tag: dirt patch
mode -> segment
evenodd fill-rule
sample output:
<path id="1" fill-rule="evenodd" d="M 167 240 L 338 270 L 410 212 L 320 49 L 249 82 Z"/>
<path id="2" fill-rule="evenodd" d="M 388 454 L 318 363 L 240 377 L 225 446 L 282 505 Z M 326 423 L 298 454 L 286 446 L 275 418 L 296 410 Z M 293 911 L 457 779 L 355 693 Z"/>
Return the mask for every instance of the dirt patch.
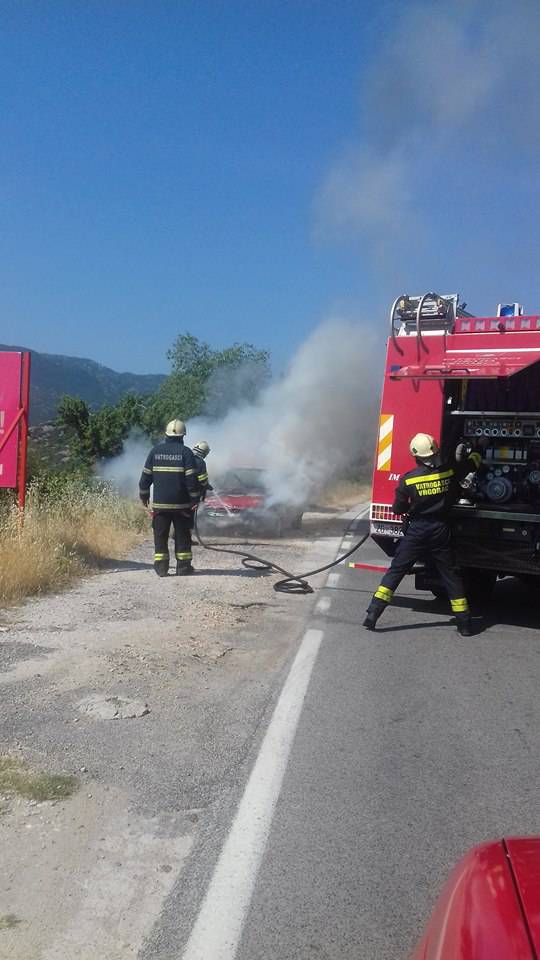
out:
<path id="1" fill-rule="evenodd" d="M 140 676 L 141 682 L 160 671 L 185 670 L 194 656 L 208 662 L 222 662 L 222 635 L 229 630 L 249 626 L 285 602 L 271 588 L 278 575 L 244 568 L 239 557 L 194 546 L 195 576 L 181 579 L 171 574 L 162 580 L 156 577 L 151 564 L 153 549 L 147 540 L 134 550 L 130 558 L 97 577 L 87 577 L 72 590 L 26 602 L 23 620 L 20 611 L 5 611 L 0 647 L 9 650 L 9 669 L 0 675 L 0 685 L 37 676 L 54 677 L 59 690 L 86 688 L 103 690 L 105 696 L 122 696 L 123 692 L 110 686 Z M 212 540 L 221 547 L 251 552 L 273 561 L 294 573 L 302 573 L 315 564 L 308 562 L 315 541 L 324 542 L 343 535 L 349 522 L 329 509 L 305 514 L 301 530 L 293 537 L 263 538 L 247 542 L 244 537 L 220 537 Z"/>
<path id="2" fill-rule="evenodd" d="M 17 797 L 8 814 L 2 818 L 2 875 L 0 879 L 0 917 L 12 917 L 0 929 L 0 960 L 95 960 L 99 956 L 111 960 L 135 960 L 140 944 L 149 931 L 157 909 L 169 892 L 190 848 L 193 825 L 184 817 L 170 814 L 148 819 L 127 812 L 127 796 L 89 781 L 86 788 L 66 803 L 49 802 L 35 805 Z"/>
<path id="3" fill-rule="evenodd" d="M 145 716 L 151 712 L 146 702 L 118 697 L 101 697 L 97 695 L 81 701 L 79 708 L 80 712 L 95 719 L 107 720 L 128 719 L 132 719 Z"/>
<path id="4" fill-rule="evenodd" d="M 326 490 L 318 499 L 318 506 L 326 508 L 347 510 L 359 503 L 369 500 L 371 496 L 371 483 L 367 481 L 356 481 L 350 480 L 335 484 Z"/>
<path id="5" fill-rule="evenodd" d="M 0 638 L 0 672 L 8 671 L 14 667 L 18 662 L 31 659 L 44 659 L 52 650 L 52 648 L 40 646 L 36 644 L 22 643 L 15 641 L 8 641 Z"/>

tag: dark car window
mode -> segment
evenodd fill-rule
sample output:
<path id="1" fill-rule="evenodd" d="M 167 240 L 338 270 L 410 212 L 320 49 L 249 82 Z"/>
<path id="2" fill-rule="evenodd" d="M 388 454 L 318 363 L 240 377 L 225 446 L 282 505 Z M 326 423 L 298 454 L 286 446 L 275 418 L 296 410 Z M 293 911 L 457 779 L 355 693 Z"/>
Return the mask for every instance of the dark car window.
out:
<path id="1" fill-rule="evenodd" d="M 263 471 L 255 468 L 236 468 L 238 469 L 228 471 L 216 481 L 216 487 L 219 493 L 224 494 L 233 494 L 266 493 Z"/>

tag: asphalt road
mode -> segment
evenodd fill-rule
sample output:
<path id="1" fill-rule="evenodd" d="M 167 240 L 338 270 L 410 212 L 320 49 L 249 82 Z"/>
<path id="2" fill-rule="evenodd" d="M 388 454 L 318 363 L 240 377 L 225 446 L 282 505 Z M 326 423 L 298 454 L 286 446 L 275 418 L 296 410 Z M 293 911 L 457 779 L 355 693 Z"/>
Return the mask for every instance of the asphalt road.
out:
<path id="1" fill-rule="evenodd" d="M 477 634 L 470 640 L 458 637 L 445 603 L 415 592 L 411 581 L 405 583 L 375 634 L 366 632 L 359 623 L 379 576 L 340 566 L 322 591 L 293 665 L 245 765 L 245 781 L 227 798 L 202 842 L 198 844 L 143 957 L 192 960 L 308 960 L 406 960 L 451 866 L 470 845 L 498 836 L 540 832 L 538 728 L 540 719 L 540 614 L 531 613 L 535 598 L 513 581 L 500 584 L 492 607 L 476 620 Z M 374 545 L 365 545 L 361 559 L 380 564 L 382 557 Z"/>

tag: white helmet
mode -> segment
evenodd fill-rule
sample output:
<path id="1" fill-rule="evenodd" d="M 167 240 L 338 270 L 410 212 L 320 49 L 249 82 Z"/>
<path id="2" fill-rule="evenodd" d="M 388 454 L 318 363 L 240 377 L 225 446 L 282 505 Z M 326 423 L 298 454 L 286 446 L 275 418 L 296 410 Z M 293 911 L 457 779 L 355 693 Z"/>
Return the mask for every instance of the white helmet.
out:
<path id="1" fill-rule="evenodd" d="M 166 436 L 171 437 L 181 437 L 185 436 L 186 432 L 186 428 L 185 424 L 182 420 L 178 419 L 174 419 L 169 422 L 166 427 L 165 432 Z"/>
<path id="2" fill-rule="evenodd" d="M 204 459 L 210 452 L 210 448 L 209 444 L 205 441 L 201 440 L 194 445 L 192 449 L 198 455 Z"/>
<path id="3" fill-rule="evenodd" d="M 435 440 L 431 435 L 424 433 L 417 433 L 412 439 L 410 443 L 410 451 L 412 455 L 420 459 L 428 459 L 438 453 L 439 449 Z"/>

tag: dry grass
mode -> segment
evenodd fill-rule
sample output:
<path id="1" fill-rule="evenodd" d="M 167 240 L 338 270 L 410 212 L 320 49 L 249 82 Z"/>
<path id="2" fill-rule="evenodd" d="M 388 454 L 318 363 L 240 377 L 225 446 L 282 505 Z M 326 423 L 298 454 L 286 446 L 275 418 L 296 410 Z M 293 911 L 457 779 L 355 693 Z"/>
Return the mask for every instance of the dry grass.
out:
<path id="1" fill-rule="evenodd" d="M 370 499 L 371 495 L 371 487 L 370 483 L 359 481 L 347 480 L 335 484 L 325 490 L 318 499 L 318 506 L 348 510 L 357 504 Z"/>
<path id="2" fill-rule="evenodd" d="M 53 774 L 32 771 L 19 759 L 9 756 L 0 756 L 0 793 L 9 795 L 15 794 L 31 800 L 42 802 L 48 800 L 64 799 L 72 795 L 77 786 L 77 780 L 74 776 Z"/>
<path id="3" fill-rule="evenodd" d="M 7 914 L 3 915 L 0 915 L 0 930 L 12 929 L 22 922 L 15 914 Z"/>
<path id="4" fill-rule="evenodd" d="M 146 522 L 144 512 L 139 505 L 122 499 L 98 483 L 89 484 L 77 479 L 48 483 L 46 489 L 38 485 L 29 491 L 24 522 L 22 526 L 17 508 L 4 502 L 0 514 L 0 604 L 16 601 L 33 594 L 58 589 L 81 574 L 100 567 L 106 560 L 120 558 L 136 541 Z"/>

